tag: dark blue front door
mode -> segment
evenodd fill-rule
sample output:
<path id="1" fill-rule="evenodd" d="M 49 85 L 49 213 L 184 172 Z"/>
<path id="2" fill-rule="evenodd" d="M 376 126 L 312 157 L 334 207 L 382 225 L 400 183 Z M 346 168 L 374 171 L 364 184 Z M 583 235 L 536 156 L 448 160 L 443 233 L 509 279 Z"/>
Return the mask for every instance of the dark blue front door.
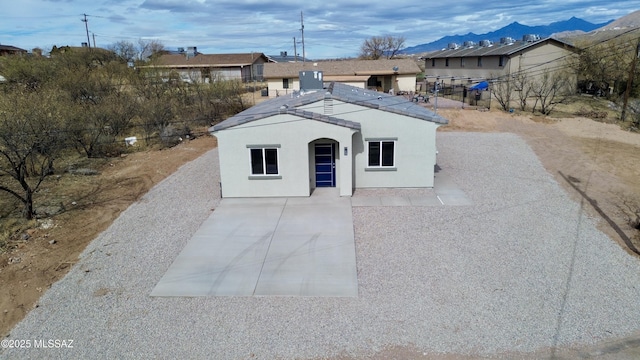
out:
<path id="1" fill-rule="evenodd" d="M 315 163 L 316 183 L 316 187 L 335 187 L 335 167 L 334 144 L 315 144 Z"/>

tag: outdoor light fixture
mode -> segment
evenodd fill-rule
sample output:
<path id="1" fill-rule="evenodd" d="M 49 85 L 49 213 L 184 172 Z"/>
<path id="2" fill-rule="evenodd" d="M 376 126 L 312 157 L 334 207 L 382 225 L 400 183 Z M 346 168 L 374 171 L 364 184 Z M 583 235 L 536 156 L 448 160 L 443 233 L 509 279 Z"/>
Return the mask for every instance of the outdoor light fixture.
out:
<path id="1" fill-rule="evenodd" d="M 344 147 L 344 156 L 347 156 L 348 154 L 348 147 Z"/>

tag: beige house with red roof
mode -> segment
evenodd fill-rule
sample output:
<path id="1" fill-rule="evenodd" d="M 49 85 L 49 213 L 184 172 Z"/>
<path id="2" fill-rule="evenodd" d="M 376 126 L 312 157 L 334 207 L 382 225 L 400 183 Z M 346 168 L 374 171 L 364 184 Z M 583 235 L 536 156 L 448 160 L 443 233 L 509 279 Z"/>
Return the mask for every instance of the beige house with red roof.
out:
<path id="1" fill-rule="evenodd" d="M 386 92 L 393 90 L 394 93 L 415 91 L 416 85 L 416 76 L 422 71 L 413 59 L 384 59 L 382 60 L 345 60 L 287 63 L 269 63 L 264 65 L 264 78 L 268 85 L 268 93 L 270 97 L 282 96 L 300 90 L 299 73 L 303 71 L 323 71 L 323 82 L 337 82 L 361 88 Z"/>
<path id="2" fill-rule="evenodd" d="M 239 80 L 245 82 L 254 81 L 262 81 L 263 71 L 263 66 L 270 60 L 262 53 L 207 54 L 198 53 L 195 47 L 191 47 L 185 52 L 174 54 L 167 54 L 160 56 L 150 68 L 166 69 L 167 77 L 172 73 L 177 74 L 184 82 L 208 82 L 218 80 Z"/>

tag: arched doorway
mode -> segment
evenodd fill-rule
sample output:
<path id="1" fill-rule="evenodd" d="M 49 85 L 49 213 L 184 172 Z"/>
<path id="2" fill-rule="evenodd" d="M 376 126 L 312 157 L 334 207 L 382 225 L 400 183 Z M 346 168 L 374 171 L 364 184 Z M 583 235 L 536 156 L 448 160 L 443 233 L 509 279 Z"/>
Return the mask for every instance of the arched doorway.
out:
<path id="1" fill-rule="evenodd" d="M 332 139 L 322 138 L 313 141 L 309 143 L 310 163 L 310 174 L 311 188 L 332 187 L 336 187 L 338 176 L 338 162 L 339 164 L 338 142 Z"/>

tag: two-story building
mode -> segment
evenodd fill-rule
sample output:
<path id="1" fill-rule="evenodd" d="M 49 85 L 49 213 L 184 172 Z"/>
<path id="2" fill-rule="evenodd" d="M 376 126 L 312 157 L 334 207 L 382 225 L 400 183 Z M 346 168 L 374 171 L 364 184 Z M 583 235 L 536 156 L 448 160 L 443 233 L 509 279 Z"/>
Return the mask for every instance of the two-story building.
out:
<path id="1" fill-rule="evenodd" d="M 518 74 L 524 74 L 533 79 L 547 72 L 554 72 L 567 69 L 567 60 L 575 53 L 576 48 L 570 44 L 554 38 L 541 39 L 535 35 L 525 35 L 522 40 L 516 40 L 512 38 L 502 38 L 498 44 L 487 40 L 477 43 L 469 41 L 462 44 L 451 43 L 447 48 L 429 53 L 423 57 L 425 61 L 425 77 L 429 83 L 438 82 L 441 86 L 448 87 L 459 85 L 470 85 L 484 80 L 503 79 L 516 76 Z"/>

